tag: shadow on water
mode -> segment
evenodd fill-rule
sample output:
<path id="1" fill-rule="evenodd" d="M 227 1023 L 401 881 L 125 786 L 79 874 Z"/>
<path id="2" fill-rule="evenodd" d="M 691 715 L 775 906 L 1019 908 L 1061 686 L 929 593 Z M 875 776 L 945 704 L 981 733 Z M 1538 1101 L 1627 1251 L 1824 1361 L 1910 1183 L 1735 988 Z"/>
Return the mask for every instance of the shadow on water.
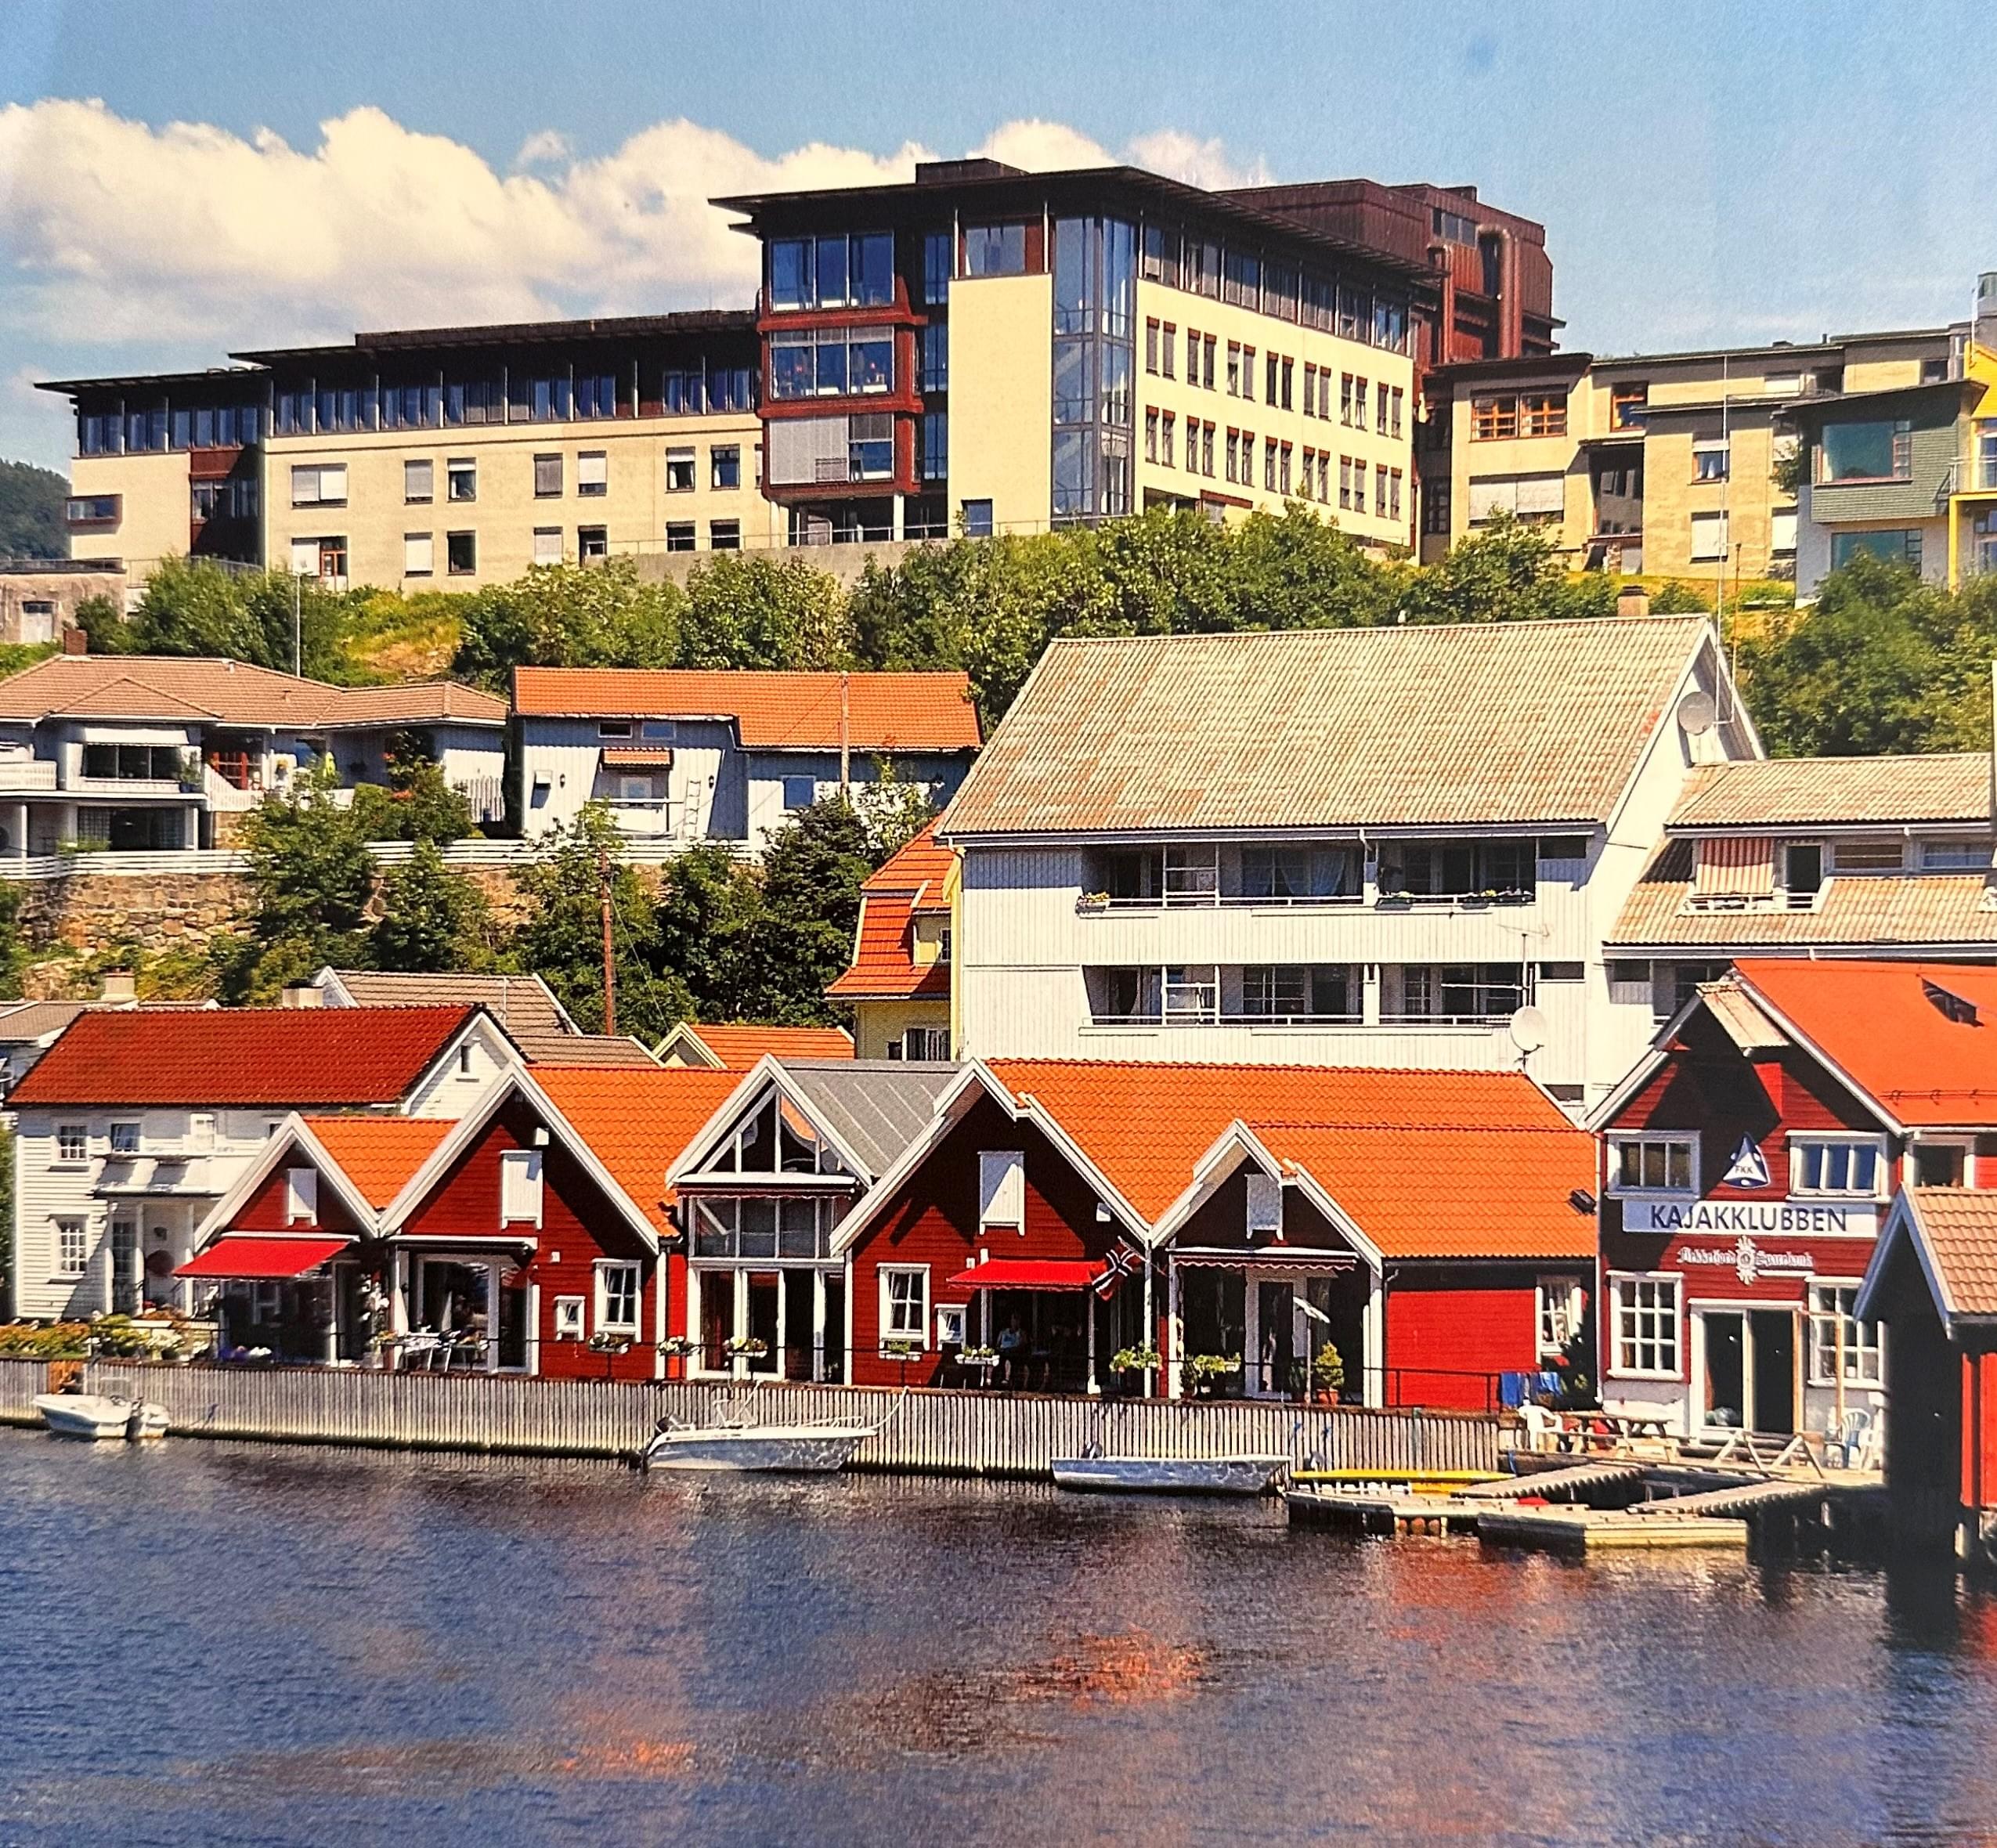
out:
<path id="1" fill-rule="evenodd" d="M 1118 1502 L 1027 1486 L 849 1477 L 823 1482 L 644 1478 L 616 1466 L 193 1444 L 92 1451 L 0 1432 L 0 1609 L 44 1641 L 0 1677 L 0 1842 L 23 1844 L 707 1841 L 1293 1841 L 1936 1843 L 1981 1839 L 1997 1812 L 1997 1608 L 1942 1574 L 1680 1554 L 1577 1565 L 1436 1539 L 1369 1543 L 1287 1529 L 1279 1506 Z"/>

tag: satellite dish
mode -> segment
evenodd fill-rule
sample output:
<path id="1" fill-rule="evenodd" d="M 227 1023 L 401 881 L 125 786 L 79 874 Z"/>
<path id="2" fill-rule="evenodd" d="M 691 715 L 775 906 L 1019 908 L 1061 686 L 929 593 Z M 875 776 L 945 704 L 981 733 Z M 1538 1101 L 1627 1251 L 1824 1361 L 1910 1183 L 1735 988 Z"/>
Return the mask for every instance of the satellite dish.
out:
<path id="1" fill-rule="evenodd" d="M 1695 689 L 1684 695 L 1676 707 L 1676 719 L 1679 728 L 1688 736 L 1699 737 L 1711 731 L 1716 720 L 1716 706 L 1711 695 Z"/>
<path id="2" fill-rule="evenodd" d="M 1543 1048 L 1547 1041 L 1547 1025 L 1542 1010 L 1529 1004 L 1518 1009 L 1510 1018 L 1508 1030 L 1513 1043 L 1522 1054 L 1529 1055 Z"/>

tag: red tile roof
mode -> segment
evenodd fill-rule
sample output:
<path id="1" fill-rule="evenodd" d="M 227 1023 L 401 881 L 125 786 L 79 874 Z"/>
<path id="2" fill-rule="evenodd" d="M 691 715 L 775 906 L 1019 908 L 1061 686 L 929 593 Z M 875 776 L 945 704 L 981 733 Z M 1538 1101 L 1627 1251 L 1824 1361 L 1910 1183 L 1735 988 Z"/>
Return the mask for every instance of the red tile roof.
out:
<path id="1" fill-rule="evenodd" d="M 385 1009 L 229 1009 L 88 1012 L 79 1016 L 10 1095 L 9 1107 L 61 1104 L 315 1106 L 397 1103 L 477 1010 L 462 1008 L 395 1007 Z"/>
<path id="2" fill-rule="evenodd" d="M 378 1211 L 387 1207 L 456 1125 L 453 1120 L 367 1115 L 362 1116 L 306 1116 L 302 1121 L 368 1204 Z"/>
<path id="3" fill-rule="evenodd" d="M 734 717 L 744 747 L 838 749 L 840 742 L 841 682 L 847 682 L 847 742 L 853 750 L 974 751 L 981 742 L 967 675 L 961 672 L 903 673 L 771 672 L 743 670 L 520 668 L 515 670 L 514 706 L 521 715 L 534 716 Z"/>
<path id="4" fill-rule="evenodd" d="M 491 695 L 447 680 L 345 689 L 226 659 L 58 654 L 0 681 L 0 719 L 37 720 L 54 715 L 319 729 L 406 724 L 447 720 L 496 726 L 506 722 L 505 704 Z"/>
<path id="5" fill-rule="evenodd" d="M 1193 1182 L 1195 1164 L 1236 1120 L 1244 1123 L 1279 1161 L 1309 1173 L 1385 1252 L 1398 1257 L 1589 1256 L 1595 1248 L 1593 1216 L 1572 1206 L 1569 1192 L 1594 1186 L 1593 1140 L 1522 1074 L 1264 1066 L 999 1059 L 988 1067 L 1018 1098 L 1035 1098 L 1147 1222 L 1154 1223 Z"/>
<path id="6" fill-rule="evenodd" d="M 1955 964 L 1852 959 L 1815 961 L 1798 958 L 1745 958 L 1734 966 L 1741 983 L 1901 1123 L 1913 1126 L 1997 1126 L 1997 969 Z"/>
<path id="7" fill-rule="evenodd" d="M 685 1028 L 719 1059 L 723 1070 L 738 1073 L 750 1070 L 764 1056 L 802 1059 L 850 1059 L 854 1056 L 854 1041 L 844 1029 L 837 1027 L 763 1026 L 738 1024 L 718 1025 L 688 1022 Z"/>
<path id="8" fill-rule="evenodd" d="M 941 962 L 918 966 L 913 959 L 913 918 L 916 914 L 949 910 L 948 887 L 957 867 L 955 854 L 935 841 L 933 822 L 897 852 L 864 882 L 854 962 L 826 990 L 829 996 L 843 999 L 948 999 L 951 991 L 949 966 Z"/>
<path id="9" fill-rule="evenodd" d="M 666 1211 L 673 1197 L 664 1178 L 697 1132 L 742 1081 L 740 1072 L 683 1067 L 645 1070 L 536 1069 L 533 1079 L 619 1185 L 663 1234 L 673 1230 Z"/>

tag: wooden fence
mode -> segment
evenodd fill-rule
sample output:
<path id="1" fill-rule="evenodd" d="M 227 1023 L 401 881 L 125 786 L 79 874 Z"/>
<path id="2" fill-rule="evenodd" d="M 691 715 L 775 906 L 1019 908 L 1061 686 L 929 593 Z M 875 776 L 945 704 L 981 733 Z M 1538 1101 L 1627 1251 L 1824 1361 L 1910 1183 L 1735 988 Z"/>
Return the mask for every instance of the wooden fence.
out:
<path id="1" fill-rule="evenodd" d="M 856 1454 L 855 1466 L 909 1473 L 1046 1478 L 1054 1457 L 1078 1453 L 1092 1441 L 1110 1453 L 1170 1456 L 1253 1453 L 1383 1472 L 1497 1468 L 1501 1428 L 1496 1418 L 1443 1412 L 1303 1408 L 1273 1402 L 1172 1402 L 942 1390 L 919 1390 L 769 1384 L 753 1391 L 753 1416 L 771 1422 L 844 1421 L 886 1426 Z M 552 1381 L 525 1377 L 92 1362 L 85 1371 L 87 1388 L 139 1395 L 165 1407 L 174 1435 L 269 1441 L 626 1457 L 641 1451 L 663 1416 L 702 1424 L 741 1399 L 730 1384 Z M 0 1362 L 0 1418 L 30 1417 L 28 1398 L 46 1386 L 40 1363 Z M 35 1382 L 13 1382 L 11 1369 L 32 1367 Z"/>

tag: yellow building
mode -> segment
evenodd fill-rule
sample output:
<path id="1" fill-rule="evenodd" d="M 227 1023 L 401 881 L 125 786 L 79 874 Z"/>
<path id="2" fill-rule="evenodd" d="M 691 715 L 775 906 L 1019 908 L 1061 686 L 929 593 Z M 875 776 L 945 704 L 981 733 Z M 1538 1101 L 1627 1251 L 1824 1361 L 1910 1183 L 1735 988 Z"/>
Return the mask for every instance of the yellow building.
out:
<path id="1" fill-rule="evenodd" d="M 949 1058 L 955 1044 L 951 955 L 953 915 L 959 900 L 959 860 L 956 853 L 934 841 L 933 828 L 923 829 L 865 882 L 852 964 L 827 990 L 829 998 L 853 1010 L 855 1053 L 861 1059 Z"/>
<path id="2" fill-rule="evenodd" d="M 760 492 L 761 428 L 755 410 L 757 344 L 749 313 L 702 313 L 357 335 L 350 345 L 243 352 L 241 366 L 204 373 L 52 383 L 74 402 L 78 434 L 69 512 L 74 553 L 118 557 L 135 585 L 168 555 L 208 556 L 315 576 L 332 586 L 469 589 L 518 578 L 533 565 L 645 554 L 754 548 L 771 544 L 775 511 Z"/>
<path id="3" fill-rule="evenodd" d="M 1547 525 L 1573 567 L 1713 581 L 1793 576 L 1799 543 L 1798 493 L 1778 478 L 1782 460 L 1794 446 L 1791 407 L 1846 395 L 1935 382 L 1950 375 L 1951 331 L 1937 329 L 1841 337 L 1822 342 L 1612 358 L 1581 353 L 1450 366 L 1430 381 L 1432 431 L 1424 446 L 1423 557 L 1432 558 L 1503 512 Z"/>

